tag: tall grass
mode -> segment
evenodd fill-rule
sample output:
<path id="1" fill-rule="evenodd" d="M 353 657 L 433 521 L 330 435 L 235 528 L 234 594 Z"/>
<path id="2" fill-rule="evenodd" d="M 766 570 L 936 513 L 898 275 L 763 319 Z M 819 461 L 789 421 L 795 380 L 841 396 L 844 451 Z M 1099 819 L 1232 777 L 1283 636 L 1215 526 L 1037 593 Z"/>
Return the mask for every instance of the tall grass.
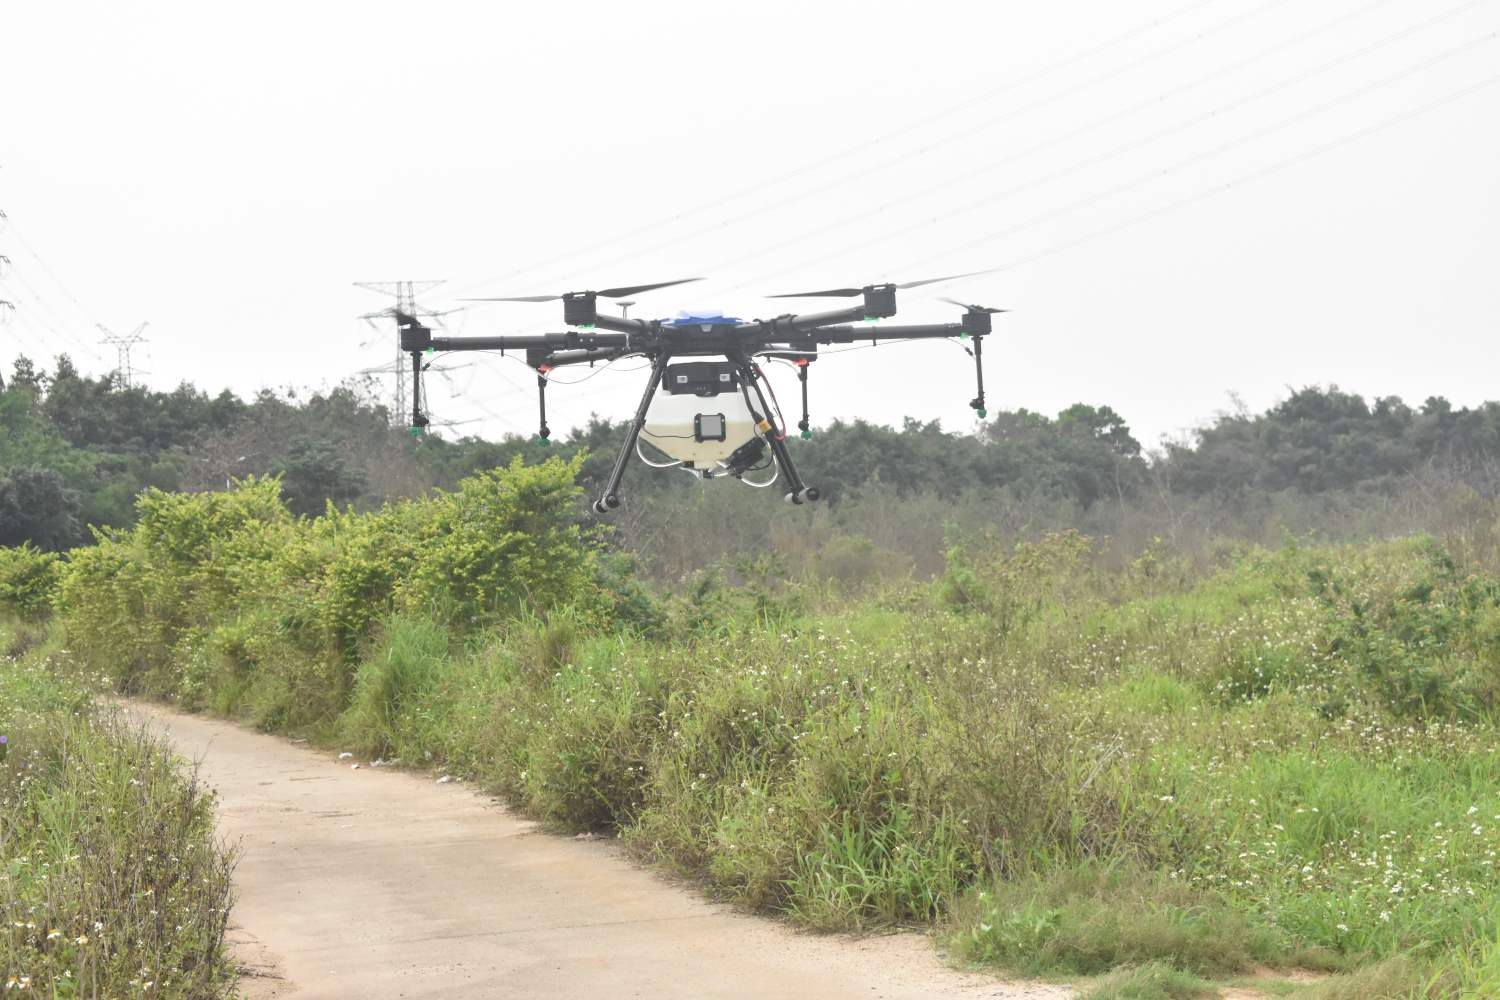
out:
<path id="1" fill-rule="evenodd" d="M 1442 992 L 1459 979 L 1439 969 L 1462 958 L 1469 981 L 1488 975 L 1481 946 L 1495 930 L 1500 770 L 1492 722 L 1492 593 L 1428 543 L 1244 553 L 1211 575 L 1132 600 L 1138 569 L 1101 573 L 1076 537 L 955 566 L 960 579 L 892 592 L 861 605 L 733 622 L 668 643 L 579 634 L 537 621 L 463 650 L 445 647 L 419 621 L 394 621 L 371 663 L 418 645 L 427 652 L 423 686 L 395 726 L 404 757 L 453 762 L 560 825 L 618 829 L 635 852 L 701 880 L 719 894 L 825 929 L 942 922 L 958 956 L 1031 972 L 1094 974 L 1122 968 L 1118 995 L 1153 995 L 1136 981 L 1189 983 L 1270 964 L 1309 967 L 1336 974 L 1318 988 L 1335 995 L 1343 973 Z M 1348 638 L 1355 623 L 1402 655 L 1374 657 Z M 1400 680 L 1408 657 L 1430 673 L 1420 700 Z"/>
<path id="2" fill-rule="evenodd" d="M 25 994 L 90 998 L 142 996 L 201 999 L 229 996 L 235 979 L 222 944 L 230 900 L 230 859 L 213 837 L 212 797 L 157 738 L 117 716 L 95 708 L 85 687 L 61 678 L 52 658 L 60 655 L 55 639 L 14 627 L 0 629 L 9 654 L 0 665 L 0 732 L 6 736 L 0 774 L 0 988 Z"/>

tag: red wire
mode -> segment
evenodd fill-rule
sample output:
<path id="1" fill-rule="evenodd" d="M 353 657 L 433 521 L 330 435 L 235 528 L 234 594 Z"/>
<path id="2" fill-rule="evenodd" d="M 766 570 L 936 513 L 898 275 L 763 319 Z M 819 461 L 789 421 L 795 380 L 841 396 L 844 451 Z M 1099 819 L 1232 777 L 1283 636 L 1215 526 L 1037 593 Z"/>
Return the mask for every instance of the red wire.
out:
<path id="1" fill-rule="evenodd" d="M 761 367 L 757 363 L 754 367 L 757 377 L 764 382 L 772 397 L 773 403 L 775 405 L 780 426 L 777 440 L 785 440 L 786 436 L 784 430 L 786 423 L 783 412 L 775 393 L 774 387 L 762 371 Z"/>

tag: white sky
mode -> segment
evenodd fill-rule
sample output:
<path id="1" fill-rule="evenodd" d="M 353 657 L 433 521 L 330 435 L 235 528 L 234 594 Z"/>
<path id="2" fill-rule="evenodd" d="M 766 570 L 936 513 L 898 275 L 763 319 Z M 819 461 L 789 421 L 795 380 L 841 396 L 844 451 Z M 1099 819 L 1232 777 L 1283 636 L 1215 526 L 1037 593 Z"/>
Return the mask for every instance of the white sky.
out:
<path id="1" fill-rule="evenodd" d="M 1491 85 L 1500 66 L 1500 0 L 1189 0 L 894 3 L 648 0 L 635 4 L 280 3 L 6 3 L 0 10 L 0 240 L 0 296 L 18 307 L 0 333 L 0 362 L 67 351 L 90 372 L 114 366 L 94 323 L 125 332 L 150 320 L 137 362 L 159 388 L 187 378 L 206 390 L 328 385 L 393 355 L 394 334 L 354 318 L 386 303 L 352 281 L 449 278 L 424 304 L 442 308 L 461 295 L 534 294 L 707 274 L 713 280 L 640 297 L 632 316 L 708 307 L 749 318 L 784 311 L 767 293 L 931 276 L 1015 263 L 998 274 L 907 294 L 898 323 L 956 318 L 928 293 L 1012 308 L 985 350 L 992 407 L 1055 411 L 1076 401 L 1113 404 L 1147 443 L 1205 420 L 1235 393 L 1258 410 L 1296 386 L 1330 382 L 1371 395 L 1446 396 L 1463 405 L 1499 396 L 1495 345 L 1500 294 L 1500 85 Z M 971 369 L 956 348 L 944 344 L 864 350 L 814 368 L 814 417 L 941 418 L 950 429 L 970 425 Z M 462 431 L 533 430 L 532 381 L 517 362 L 482 357 L 430 385 L 437 418 L 487 417 Z M 553 426 L 560 430 L 596 411 L 626 415 L 641 376 L 607 371 L 579 389 L 548 394 Z M 449 331 L 471 334 L 561 329 L 560 307 L 501 304 L 450 316 Z"/>

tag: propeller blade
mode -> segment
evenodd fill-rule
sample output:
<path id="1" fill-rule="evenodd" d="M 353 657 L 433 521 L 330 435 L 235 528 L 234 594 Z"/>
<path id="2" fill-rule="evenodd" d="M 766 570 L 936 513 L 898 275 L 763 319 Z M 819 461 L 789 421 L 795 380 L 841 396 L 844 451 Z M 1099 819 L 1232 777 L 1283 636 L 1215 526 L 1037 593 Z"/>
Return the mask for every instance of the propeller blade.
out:
<path id="1" fill-rule="evenodd" d="M 919 287 L 925 285 L 949 281 L 991 273 L 991 269 L 946 276 L 919 280 L 898 284 L 897 289 L 905 289 Z"/>
<path id="2" fill-rule="evenodd" d="M 813 297 L 855 297 L 863 294 L 863 288 L 844 288 L 809 292 L 766 296 L 770 298 Z M 894 286 L 898 289 L 908 289 L 990 273 L 986 270 L 899 283 Z"/>
<path id="3" fill-rule="evenodd" d="M 610 298 L 621 298 L 657 289 L 705 279 L 699 277 L 663 282 L 630 286 L 624 286 L 583 293 Z M 462 299 L 461 301 L 497 301 L 537 303 L 562 300 L 563 295 L 537 295 L 531 296 L 492 297 Z"/>
<path id="4" fill-rule="evenodd" d="M 988 307 L 965 303 L 951 298 L 943 297 L 939 297 L 939 301 L 941 301 L 958 306 L 966 310 L 994 314 L 1008 312 L 1009 310 L 1000 308 Z"/>
<path id="5" fill-rule="evenodd" d="M 600 290 L 594 294 L 609 298 L 620 298 L 661 288 L 692 282 L 705 280 L 701 277 L 689 278 L 641 285 L 625 286 Z"/>
<path id="6" fill-rule="evenodd" d="M 465 298 L 459 301 L 477 301 L 481 302 L 490 301 L 531 302 L 547 302 L 560 300 L 562 296 L 554 295 L 542 295 L 538 296 L 500 297 Z"/>
<path id="7" fill-rule="evenodd" d="M 859 288 L 844 288 L 800 293 L 790 293 L 767 296 L 769 298 L 823 297 L 853 297 L 863 295 L 863 290 Z"/>

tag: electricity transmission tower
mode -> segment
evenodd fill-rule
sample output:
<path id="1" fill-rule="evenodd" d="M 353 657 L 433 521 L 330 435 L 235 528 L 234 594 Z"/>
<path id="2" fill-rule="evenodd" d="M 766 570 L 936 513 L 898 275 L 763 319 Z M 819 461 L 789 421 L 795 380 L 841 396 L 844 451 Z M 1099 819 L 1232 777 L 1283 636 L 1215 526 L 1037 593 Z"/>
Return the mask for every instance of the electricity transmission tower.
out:
<path id="1" fill-rule="evenodd" d="M 0 296 L 0 323 L 4 323 L 15 310 L 15 304 Z M 0 252 L 0 278 L 4 277 L 11 264 L 10 258 Z M 7 217 L 4 211 L 0 209 L 0 229 L 4 228 Z"/>
<path id="2" fill-rule="evenodd" d="M 128 389 L 133 387 L 133 379 L 136 373 L 132 366 L 131 359 L 132 348 L 147 341 L 141 334 L 148 322 L 142 322 L 128 335 L 118 335 L 102 324 L 96 324 L 99 330 L 106 335 L 101 342 L 115 347 L 117 352 L 117 371 L 123 387 Z"/>
<path id="3" fill-rule="evenodd" d="M 398 312 L 411 316 L 433 319 L 441 326 L 442 317 L 447 314 L 427 309 L 416 304 L 416 295 L 442 284 L 443 279 L 414 281 L 356 282 L 355 286 L 382 294 L 393 296 L 396 300 L 394 306 L 361 315 L 360 318 L 374 326 L 375 320 L 384 317 L 394 318 Z M 405 374 L 405 359 L 400 349 L 398 329 L 393 373 L 394 390 L 394 408 L 391 413 L 392 424 L 399 424 L 405 421 L 407 404 Z M 370 372 L 372 373 L 385 370 L 383 366 Z"/>

